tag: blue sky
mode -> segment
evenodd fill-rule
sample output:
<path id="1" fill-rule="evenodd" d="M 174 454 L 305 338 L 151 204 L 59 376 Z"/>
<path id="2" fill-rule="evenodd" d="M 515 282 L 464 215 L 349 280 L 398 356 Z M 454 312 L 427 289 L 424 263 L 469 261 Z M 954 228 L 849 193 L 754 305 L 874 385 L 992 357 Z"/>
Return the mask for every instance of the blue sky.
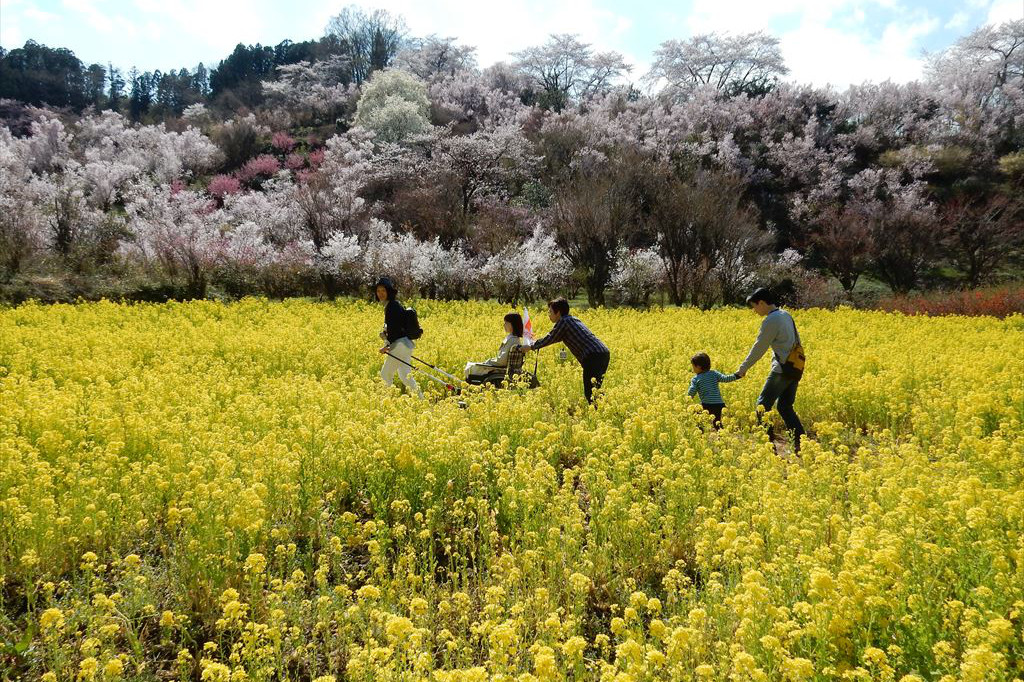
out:
<path id="1" fill-rule="evenodd" d="M 920 77 L 923 50 L 936 51 L 981 24 L 1024 18 L 1024 0 L 633 0 L 628 2 L 601 0 L 505 0 L 499 3 L 464 0 L 395 0 L 385 3 L 360 2 L 366 8 L 381 7 L 404 16 L 413 34 L 452 36 L 477 47 L 481 66 L 508 58 L 511 52 L 542 42 L 550 32 L 576 33 L 599 49 L 614 49 L 626 55 L 638 79 L 647 69 L 655 49 L 666 39 L 683 39 L 700 32 L 742 32 L 763 29 L 778 36 L 793 80 L 843 88 L 852 82 L 891 80 L 903 82 Z M 287 38 L 295 41 L 321 36 L 328 19 L 348 3 L 340 0 L 0 0 L 0 43 L 8 50 L 31 38 L 51 46 L 69 47 L 85 62 L 111 62 L 126 69 L 134 65 L 144 70 L 192 67 L 201 61 L 210 66 L 227 55 L 237 42 L 275 44 Z"/>

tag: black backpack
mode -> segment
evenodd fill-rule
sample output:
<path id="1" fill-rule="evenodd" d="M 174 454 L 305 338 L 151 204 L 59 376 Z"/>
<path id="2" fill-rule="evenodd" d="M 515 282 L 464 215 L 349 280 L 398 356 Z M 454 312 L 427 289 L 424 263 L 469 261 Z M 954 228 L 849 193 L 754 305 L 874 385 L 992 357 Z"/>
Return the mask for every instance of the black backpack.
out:
<path id="1" fill-rule="evenodd" d="M 417 313 L 414 308 L 406 308 L 404 311 L 404 322 L 405 336 L 412 340 L 418 340 L 423 334 L 423 330 L 420 326 Z"/>

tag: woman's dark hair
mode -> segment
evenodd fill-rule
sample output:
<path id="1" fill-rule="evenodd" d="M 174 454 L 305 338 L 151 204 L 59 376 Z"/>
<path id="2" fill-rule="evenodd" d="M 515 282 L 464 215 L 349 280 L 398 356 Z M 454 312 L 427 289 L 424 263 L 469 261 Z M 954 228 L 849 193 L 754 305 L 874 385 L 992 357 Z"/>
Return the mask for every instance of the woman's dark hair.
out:
<path id="1" fill-rule="evenodd" d="M 522 337 L 524 330 L 524 323 L 521 315 L 517 313 L 509 313 L 504 316 L 504 321 L 512 325 L 512 336 Z"/>
<path id="2" fill-rule="evenodd" d="M 711 368 L 711 360 L 708 354 L 703 352 L 700 352 L 691 357 L 691 363 L 703 371 L 709 371 Z"/>
<path id="3" fill-rule="evenodd" d="M 569 314 L 570 309 L 568 301 L 563 297 L 559 297 L 548 302 L 548 307 L 562 316 L 565 316 Z"/>
<path id="4" fill-rule="evenodd" d="M 387 300 L 395 300 L 397 293 L 397 289 L 391 279 L 387 277 L 380 277 L 377 281 L 374 288 L 383 286 L 387 293 Z"/>
<path id="5" fill-rule="evenodd" d="M 757 289 L 746 298 L 746 302 L 749 307 L 760 301 L 762 301 L 770 305 L 777 305 L 777 298 L 771 290 L 765 287 L 762 287 Z"/>

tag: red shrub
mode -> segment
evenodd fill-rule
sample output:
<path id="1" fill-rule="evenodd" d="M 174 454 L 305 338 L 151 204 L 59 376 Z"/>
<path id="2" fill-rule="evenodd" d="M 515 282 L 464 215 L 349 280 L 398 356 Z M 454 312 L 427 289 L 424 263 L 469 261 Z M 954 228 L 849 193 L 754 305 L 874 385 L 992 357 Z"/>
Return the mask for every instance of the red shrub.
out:
<path id="1" fill-rule="evenodd" d="M 287 156 L 285 163 L 286 168 L 293 171 L 303 168 L 305 165 L 305 159 L 301 154 L 293 153 Z"/>
<path id="2" fill-rule="evenodd" d="M 317 149 L 309 154 L 308 160 L 311 167 L 314 168 L 318 168 L 323 162 L 325 157 L 325 153 L 323 149 Z"/>
<path id="3" fill-rule="evenodd" d="M 880 309 L 914 315 L 955 315 L 1004 317 L 1017 313 L 1024 313 L 1024 286 L 1019 284 L 967 291 L 936 293 L 899 297 L 895 296 L 882 299 L 879 303 Z"/>

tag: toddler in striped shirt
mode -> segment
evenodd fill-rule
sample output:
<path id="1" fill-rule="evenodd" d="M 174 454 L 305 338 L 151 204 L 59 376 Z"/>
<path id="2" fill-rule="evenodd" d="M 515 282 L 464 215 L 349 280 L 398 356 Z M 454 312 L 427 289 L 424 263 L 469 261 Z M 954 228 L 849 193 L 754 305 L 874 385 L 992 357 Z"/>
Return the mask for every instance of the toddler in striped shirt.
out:
<path id="1" fill-rule="evenodd" d="M 713 415 L 713 425 L 715 429 L 721 428 L 721 417 L 725 404 L 719 389 L 719 384 L 732 382 L 740 378 L 736 373 L 726 375 L 711 369 L 711 360 L 708 354 L 702 352 L 695 355 L 691 358 L 692 371 L 696 374 L 691 381 L 688 392 L 689 397 L 699 394 L 702 406 L 706 411 Z"/>

